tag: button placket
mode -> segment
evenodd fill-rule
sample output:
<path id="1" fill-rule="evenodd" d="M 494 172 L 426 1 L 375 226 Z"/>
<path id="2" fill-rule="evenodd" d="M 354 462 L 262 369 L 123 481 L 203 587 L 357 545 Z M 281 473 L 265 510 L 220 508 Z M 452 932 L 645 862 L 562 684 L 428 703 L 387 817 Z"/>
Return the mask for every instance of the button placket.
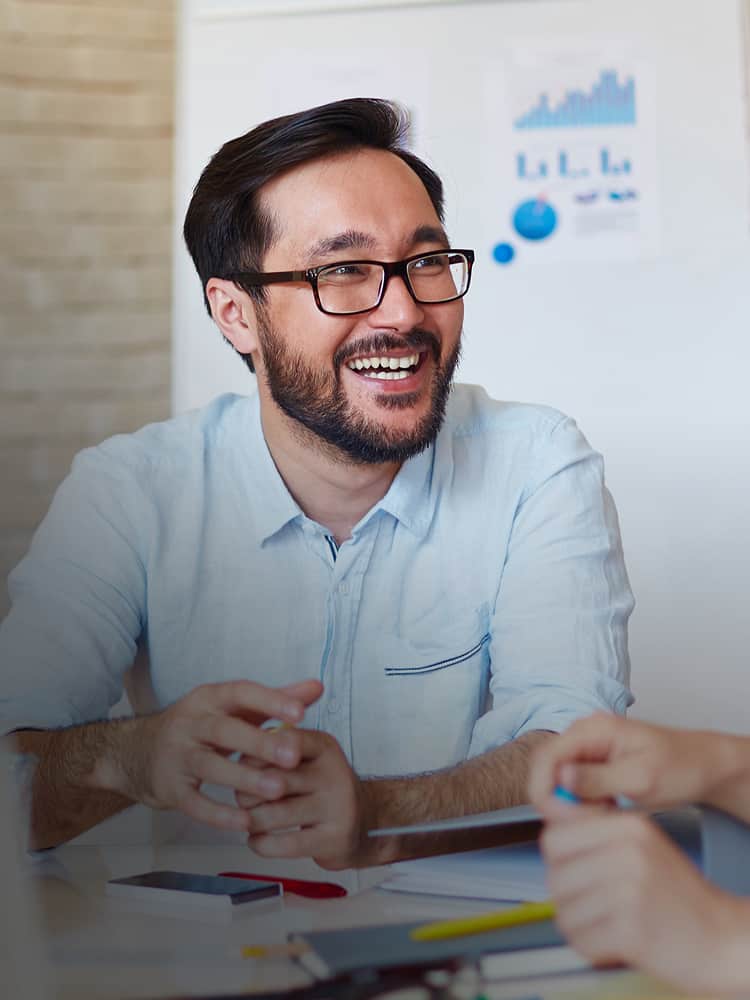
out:
<path id="1" fill-rule="evenodd" d="M 364 570 L 369 562 L 375 538 L 366 534 L 349 540 L 340 547 L 334 567 L 329 597 L 336 626 L 329 651 L 325 702 L 320 711 L 326 721 L 321 724 L 339 743 L 350 762 L 353 755 L 351 724 L 352 664 Z"/>

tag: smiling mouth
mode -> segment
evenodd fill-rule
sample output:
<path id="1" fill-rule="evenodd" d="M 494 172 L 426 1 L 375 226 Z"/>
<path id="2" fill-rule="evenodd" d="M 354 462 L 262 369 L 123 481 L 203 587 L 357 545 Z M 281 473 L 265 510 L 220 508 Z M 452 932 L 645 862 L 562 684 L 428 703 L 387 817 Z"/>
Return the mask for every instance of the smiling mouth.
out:
<path id="1" fill-rule="evenodd" d="M 347 367 L 359 376 L 372 380 L 393 381 L 404 380 L 417 372 L 422 365 L 426 354 L 425 350 L 405 355 L 397 355 L 390 353 L 360 357 L 347 361 Z"/>

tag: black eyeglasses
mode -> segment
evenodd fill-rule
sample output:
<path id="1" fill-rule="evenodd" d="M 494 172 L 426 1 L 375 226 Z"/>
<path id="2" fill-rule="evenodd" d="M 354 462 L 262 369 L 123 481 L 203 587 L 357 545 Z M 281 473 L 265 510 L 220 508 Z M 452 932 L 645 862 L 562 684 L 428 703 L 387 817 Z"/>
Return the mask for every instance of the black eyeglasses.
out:
<path id="1" fill-rule="evenodd" d="M 475 256 L 474 251 L 449 249 L 414 255 L 398 262 L 388 262 L 365 260 L 349 260 L 297 271 L 273 272 L 235 272 L 225 275 L 227 279 L 247 288 L 277 283 L 307 281 L 311 284 L 317 308 L 329 315 L 353 315 L 373 310 L 381 304 L 389 279 L 394 276 L 401 277 L 415 302 L 422 304 L 446 303 L 462 298 L 468 290 Z"/>

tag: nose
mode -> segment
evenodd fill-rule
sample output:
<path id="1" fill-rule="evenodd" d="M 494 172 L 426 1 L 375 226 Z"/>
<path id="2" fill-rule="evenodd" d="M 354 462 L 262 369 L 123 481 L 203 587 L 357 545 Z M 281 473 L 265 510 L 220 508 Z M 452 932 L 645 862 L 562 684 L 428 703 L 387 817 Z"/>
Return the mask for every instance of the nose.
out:
<path id="1" fill-rule="evenodd" d="M 380 329 L 384 328 L 407 331 L 420 324 L 424 319 L 424 307 L 415 301 L 410 292 L 403 277 L 396 275 L 391 275 L 388 281 L 380 305 L 367 315 L 371 326 Z"/>

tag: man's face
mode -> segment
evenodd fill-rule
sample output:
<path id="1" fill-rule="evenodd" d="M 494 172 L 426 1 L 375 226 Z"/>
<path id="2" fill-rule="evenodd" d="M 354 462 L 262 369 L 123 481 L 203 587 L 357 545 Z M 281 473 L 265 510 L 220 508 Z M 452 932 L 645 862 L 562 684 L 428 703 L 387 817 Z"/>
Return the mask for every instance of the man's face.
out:
<path id="1" fill-rule="evenodd" d="M 317 308 L 310 283 L 269 286 L 265 308 L 258 309 L 260 351 L 255 364 L 263 394 L 266 387 L 272 401 L 317 443 L 325 442 L 336 456 L 362 463 L 402 461 L 431 444 L 439 430 L 459 353 L 463 302 L 423 305 L 415 303 L 400 277 L 391 277 L 380 306 L 362 315 L 328 316 Z M 280 235 L 264 259 L 264 271 L 298 270 L 347 260 L 368 259 L 390 261 L 448 246 L 442 227 L 423 184 L 415 173 L 395 155 L 380 150 L 364 150 L 311 162 L 269 183 L 261 193 L 265 210 L 273 217 Z M 392 360 L 413 359 L 416 363 L 391 376 Z"/>

